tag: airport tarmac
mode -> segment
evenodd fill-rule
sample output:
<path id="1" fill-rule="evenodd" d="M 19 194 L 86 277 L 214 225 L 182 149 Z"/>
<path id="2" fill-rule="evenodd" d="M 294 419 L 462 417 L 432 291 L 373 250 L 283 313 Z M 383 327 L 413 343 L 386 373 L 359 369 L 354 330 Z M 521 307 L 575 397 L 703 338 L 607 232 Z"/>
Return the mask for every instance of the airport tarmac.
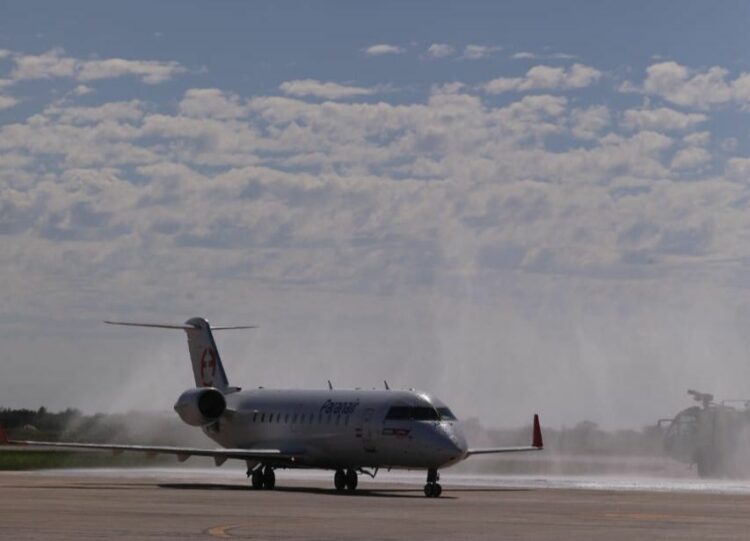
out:
<path id="1" fill-rule="evenodd" d="M 613 491 L 604 482 L 593 488 L 571 488 L 542 481 L 477 483 L 444 478 L 444 496 L 438 499 L 424 498 L 419 476 L 383 483 L 363 480 L 356 495 L 338 494 L 332 490 L 329 476 L 279 472 L 276 491 L 253 491 L 240 472 L 134 471 L 89 471 L 0 473 L 0 539 L 24 540 L 29 539 L 215 539 L 294 540 L 354 539 L 359 540 L 516 539 L 595 540 L 670 539 L 747 539 L 750 535 L 750 494 L 742 490 L 657 489 L 639 491 L 637 483 Z"/>

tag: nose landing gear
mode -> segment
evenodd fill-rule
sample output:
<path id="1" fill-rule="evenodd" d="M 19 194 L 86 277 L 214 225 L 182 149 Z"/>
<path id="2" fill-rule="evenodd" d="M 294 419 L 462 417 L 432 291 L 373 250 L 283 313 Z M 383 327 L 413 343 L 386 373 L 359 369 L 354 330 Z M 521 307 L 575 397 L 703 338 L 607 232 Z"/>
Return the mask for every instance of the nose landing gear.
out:
<path id="1" fill-rule="evenodd" d="M 432 468 L 428 470 L 427 478 L 427 482 L 424 488 L 424 492 L 425 496 L 430 497 L 440 497 L 442 490 L 441 486 L 438 482 L 439 478 L 439 474 L 437 469 Z"/>
<path id="2" fill-rule="evenodd" d="M 339 492 L 343 492 L 345 490 L 352 492 L 357 489 L 358 481 L 358 476 L 356 470 L 352 469 L 345 470 L 339 469 L 335 471 L 334 480 L 335 489 Z"/>

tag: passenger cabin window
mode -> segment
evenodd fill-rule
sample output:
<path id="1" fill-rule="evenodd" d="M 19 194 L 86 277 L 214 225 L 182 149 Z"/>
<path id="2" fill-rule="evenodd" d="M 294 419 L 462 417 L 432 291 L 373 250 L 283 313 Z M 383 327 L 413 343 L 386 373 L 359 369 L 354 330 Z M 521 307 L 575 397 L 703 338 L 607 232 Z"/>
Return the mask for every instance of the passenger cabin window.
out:
<path id="1" fill-rule="evenodd" d="M 386 420 L 404 420 L 427 421 L 436 421 L 440 419 L 440 416 L 434 408 L 419 406 L 392 406 L 386 416 Z"/>

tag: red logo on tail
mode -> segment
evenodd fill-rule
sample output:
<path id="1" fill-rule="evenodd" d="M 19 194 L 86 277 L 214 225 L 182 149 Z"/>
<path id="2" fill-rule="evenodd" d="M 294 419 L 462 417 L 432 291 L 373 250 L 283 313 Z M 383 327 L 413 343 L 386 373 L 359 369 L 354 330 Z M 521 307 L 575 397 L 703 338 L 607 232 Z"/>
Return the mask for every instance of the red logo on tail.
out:
<path id="1" fill-rule="evenodd" d="M 211 348 L 206 348 L 202 354 L 200 365 L 201 373 L 201 385 L 206 387 L 213 386 L 213 382 L 216 372 L 216 367 L 217 365 L 215 351 Z"/>

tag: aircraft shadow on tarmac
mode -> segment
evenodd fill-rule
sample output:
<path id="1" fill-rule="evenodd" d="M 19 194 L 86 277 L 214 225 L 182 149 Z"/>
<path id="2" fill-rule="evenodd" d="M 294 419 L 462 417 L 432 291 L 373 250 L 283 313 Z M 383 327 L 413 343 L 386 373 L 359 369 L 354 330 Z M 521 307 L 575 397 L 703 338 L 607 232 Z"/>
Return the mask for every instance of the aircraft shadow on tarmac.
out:
<path id="1" fill-rule="evenodd" d="M 424 498 L 422 490 L 415 488 L 362 489 L 358 489 L 354 492 L 339 492 L 333 489 L 314 487 L 285 487 L 276 485 L 273 492 L 304 493 L 334 496 L 359 497 L 408 498 Z M 168 489 L 191 490 L 250 491 L 257 492 L 250 486 L 233 484 L 197 483 L 159 483 L 158 487 Z M 473 487 L 463 487 L 461 488 L 451 488 L 446 495 L 445 491 L 441 499 L 454 499 L 462 493 L 487 492 L 500 493 L 526 491 L 531 489 L 519 488 Z"/>

